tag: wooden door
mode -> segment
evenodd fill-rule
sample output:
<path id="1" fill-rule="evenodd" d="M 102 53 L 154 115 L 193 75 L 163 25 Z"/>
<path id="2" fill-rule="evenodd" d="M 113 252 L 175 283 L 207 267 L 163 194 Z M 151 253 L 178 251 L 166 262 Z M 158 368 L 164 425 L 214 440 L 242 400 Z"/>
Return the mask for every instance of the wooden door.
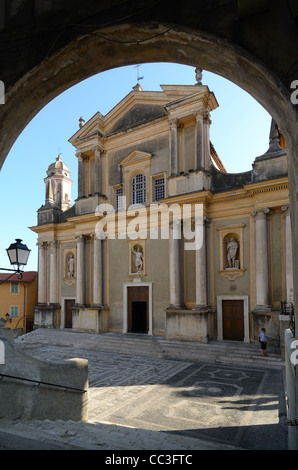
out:
<path id="1" fill-rule="evenodd" d="M 141 286 L 137 287 L 128 287 L 128 332 L 143 333 L 148 333 L 149 327 L 149 288 L 146 286 Z"/>
<path id="2" fill-rule="evenodd" d="M 225 340 L 244 341 L 244 309 L 243 300 L 222 300 L 223 322 L 223 339 Z"/>
<path id="3" fill-rule="evenodd" d="M 75 305 L 75 300 L 71 299 L 72 300 L 65 300 L 65 328 L 72 328 L 72 309 Z"/>

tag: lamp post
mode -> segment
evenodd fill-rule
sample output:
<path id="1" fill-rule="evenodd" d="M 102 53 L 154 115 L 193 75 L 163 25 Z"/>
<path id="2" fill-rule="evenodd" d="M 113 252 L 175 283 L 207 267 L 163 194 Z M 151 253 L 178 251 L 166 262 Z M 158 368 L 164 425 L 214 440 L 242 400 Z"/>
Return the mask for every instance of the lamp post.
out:
<path id="1" fill-rule="evenodd" d="M 6 279 L 0 282 L 0 285 L 9 280 L 14 274 L 19 274 L 19 280 L 21 280 L 23 276 L 23 269 L 27 264 L 30 253 L 30 251 L 27 246 L 23 244 L 21 239 L 16 239 L 14 244 L 13 242 L 7 250 L 6 249 L 10 262 L 10 264 L 14 266 L 14 269 L 10 269 L 0 268 L 0 270 L 4 271 L 8 271 L 13 272 Z"/>

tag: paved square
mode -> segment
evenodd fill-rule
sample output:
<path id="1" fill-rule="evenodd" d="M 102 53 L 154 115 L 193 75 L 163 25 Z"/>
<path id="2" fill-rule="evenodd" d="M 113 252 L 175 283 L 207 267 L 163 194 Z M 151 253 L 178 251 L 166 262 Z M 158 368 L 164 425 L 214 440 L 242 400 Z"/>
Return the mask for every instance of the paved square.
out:
<path id="1" fill-rule="evenodd" d="M 64 359 L 75 357 L 89 359 L 89 422 L 98 422 L 177 434 L 184 436 L 241 447 L 245 449 L 287 449 L 287 431 L 285 423 L 285 413 L 283 375 L 281 370 L 231 366 L 220 364 L 202 363 L 169 359 L 160 359 L 98 351 L 46 345 L 31 345 L 25 348 L 42 360 Z"/>

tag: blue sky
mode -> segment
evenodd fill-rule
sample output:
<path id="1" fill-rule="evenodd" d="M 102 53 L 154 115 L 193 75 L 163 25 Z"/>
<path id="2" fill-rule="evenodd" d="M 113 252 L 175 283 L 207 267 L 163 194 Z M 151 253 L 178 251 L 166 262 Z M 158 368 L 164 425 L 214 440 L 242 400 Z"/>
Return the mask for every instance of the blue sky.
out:
<path id="1" fill-rule="evenodd" d="M 139 81 L 145 91 L 161 90 L 160 85 L 195 84 L 195 68 L 176 64 L 142 64 L 138 69 L 134 65 L 111 70 L 94 76 L 71 88 L 53 100 L 36 115 L 19 137 L 12 148 L 0 172 L 0 191 L 1 205 L 0 212 L 2 229 L 0 233 L 0 268 L 10 268 L 6 249 L 17 238 L 21 238 L 31 251 L 26 270 L 37 270 L 37 235 L 28 228 L 37 224 L 37 211 L 45 200 L 45 189 L 44 180 L 48 166 L 54 162 L 59 152 L 70 169 L 73 182 L 72 193 L 72 201 L 77 198 L 77 161 L 74 148 L 67 140 L 79 129 L 79 119 L 82 115 L 87 122 L 98 110 L 105 115 L 122 99 L 129 93 L 137 82 L 137 75 L 145 78 Z M 212 123 L 210 133 L 211 140 L 225 167 L 228 172 L 235 173 L 251 170 L 254 159 L 268 150 L 271 116 L 252 97 L 231 82 L 204 70 L 202 83 L 214 92 L 220 107 L 211 113 Z"/>

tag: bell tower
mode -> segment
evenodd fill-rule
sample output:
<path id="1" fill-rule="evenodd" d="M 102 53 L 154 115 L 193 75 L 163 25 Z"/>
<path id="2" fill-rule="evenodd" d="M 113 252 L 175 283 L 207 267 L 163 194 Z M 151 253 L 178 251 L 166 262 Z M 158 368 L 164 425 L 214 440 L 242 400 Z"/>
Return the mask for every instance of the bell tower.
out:
<path id="1" fill-rule="evenodd" d="M 50 165 L 47 171 L 47 176 L 44 180 L 46 187 L 46 206 L 53 206 L 63 211 L 63 212 L 67 210 L 71 207 L 71 191 L 72 181 L 70 178 L 70 172 L 68 166 L 64 163 L 62 158 L 60 153 L 56 159 L 56 162 Z"/>

